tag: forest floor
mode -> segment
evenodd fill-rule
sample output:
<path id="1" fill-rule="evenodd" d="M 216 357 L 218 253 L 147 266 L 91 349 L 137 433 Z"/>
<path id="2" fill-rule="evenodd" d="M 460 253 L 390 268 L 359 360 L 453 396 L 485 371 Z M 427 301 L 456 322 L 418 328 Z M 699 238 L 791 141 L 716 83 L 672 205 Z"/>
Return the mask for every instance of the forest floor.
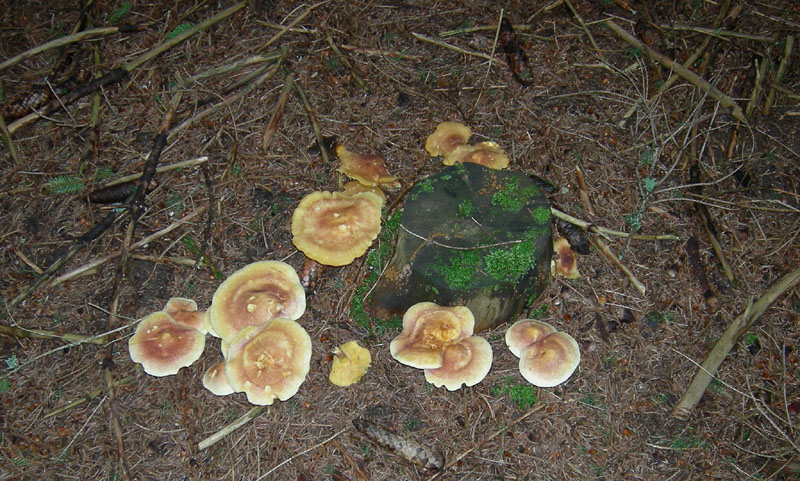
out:
<path id="1" fill-rule="evenodd" d="M 0 62 L 77 30 L 138 24 L 138 31 L 106 31 L 0 68 L 0 92 L 13 149 L 5 142 L 0 153 L 0 295 L 4 304 L 0 348 L 0 479 L 218 480 L 546 480 L 787 479 L 800 477 L 800 291 L 795 287 L 783 293 L 732 348 L 700 402 L 682 421 L 672 414 L 708 353 L 739 314 L 800 263 L 800 71 L 797 50 L 800 8 L 793 0 L 767 2 L 685 1 L 630 3 L 622 1 L 320 2 L 253 1 L 151 59 L 137 62 L 156 46 L 238 4 L 201 2 L 100 2 L 82 12 L 73 2 L 17 1 L 0 7 Z M 254 260 L 281 260 L 302 271 L 305 257 L 292 245 L 291 218 L 298 201 L 313 190 L 339 190 L 345 181 L 326 141 L 331 138 L 355 152 L 380 155 L 403 186 L 387 194 L 387 206 L 400 207 L 406 187 L 443 168 L 423 148 L 426 139 L 443 120 L 469 124 L 475 141 L 494 140 L 509 154 L 511 170 L 542 177 L 555 185 L 551 205 L 596 226 L 641 235 L 674 235 L 678 240 L 603 239 L 630 277 L 596 249 L 578 257 L 580 279 L 556 278 L 523 316 L 537 317 L 572 335 L 582 348 L 580 367 L 568 381 L 552 389 L 527 385 L 503 339 L 506 324 L 479 334 L 493 346 L 493 368 L 481 383 L 452 392 L 428 385 L 421 372 L 392 360 L 387 346 L 398 331 L 374 319 L 370 325 L 350 315 L 358 284 L 376 269 L 361 258 L 349 266 L 322 268 L 300 321 L 314 344 L 310 373 L 295 396 L 253 414 L 244 394 L 215 397 L 200 384 L 204 371 L 222 359 L 218 339 L 208 337 L 203 358 L 171 377 L 151 377 L 129 358 L 127 341 L 139 320 L 176 296 L 192 298 L 205 310 L 222 278 Z M 131 218 L 120 205 L 87 202 L 88 194 L 116 179 L 143 172 L 160 131 L 169 133 L 158 166 L 200 159 L 157 174 L 131 238 L 126 240 Z M 101 76 L 123 66 L 128 74 L 42 118 L 15 119 L 11 107 L 23 96 L 85 85 L 78 68 Z M 441 472 L 429 471 L 367 440 L 351 424 L 358 416 L 444 453 L 451 466 Z M 345 389 L 327 380 L 333 348 L 354 338 L 370 349 L 374 363 L 362 381 Z M 510 19 L 528 63 L 515 77 L 496 35 L 499 18 Z M 294 88 L 265 150 L 263 138 L 288 78 L 301 88 L 315 121 Z M 204 450 L 197 444 L 249 412 L 252 419 Z M 680 76 L 648 52 L 648 48 L 685 66 L 698 76 Z M 126 257 L 89 265 L 153 235 Z M 97 225 L 109 227 L 87 242 L 78 240 Z M 68 253 L 74 254 L 51 275 L 42 273 Z M 646 41 L 647 49 L 625 40 L 624 31 Z M 714 251 L 704 212 L 721 247 Z"/>

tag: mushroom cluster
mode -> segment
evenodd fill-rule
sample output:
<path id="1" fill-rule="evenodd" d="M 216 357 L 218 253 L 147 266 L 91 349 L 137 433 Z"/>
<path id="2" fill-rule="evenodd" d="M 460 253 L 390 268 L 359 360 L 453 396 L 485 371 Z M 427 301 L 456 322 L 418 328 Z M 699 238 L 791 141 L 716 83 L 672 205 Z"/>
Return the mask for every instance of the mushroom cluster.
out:
<path id="1" fill-rule="evenodd" d="M 553 387 L 566 381 L 575 371 L 580 361 L 580 353 L 578 343 L 568 334 L 557 330 L 550 324 L 535 320 L 525 319 L 515 323 L 506 331 L 505 340 L 507 345 L 512 353 L 520 358 L 519 367 L 521 374 L 529 383 L 539 387 Z"/>
<path id="2" fill-rule="evenodd" d="M 250 403 L 262 405 L 272 404 L 276 398 L 283 401 L 296 394 L 310 369 L 311 341 L 307 331 L 296 321 L 304 313 L 306 305 L 305 294 L 297 274 L 291 266 L 279 261 L 260 261 L 248 265 L 233 273 L 217 288 L 208 311 L 199 311 L 195 301 L 182 298 L 171 298 L 165 308 L 146 317 L 140 322 L 134 335 L 129 341 L 129 350 L 132 360 L 142 364 L 146 373 L 156 376 L 164 376 L 177 373 L 180 368 L 188 366 L 199 358 L 204 350 L 206 332 L 221 338 L 222 361 L 209 368 L 203 376 L 203 385 L 214 394 L 221 396 L 243 391 Z"/>
<path id="3" fill-rule="evenodd" d="M 493 357 L 491 347 L 485 339 L 473 335 L 475 322 L 472 312 L 464 306 L 444 307 L 431 302 L 423 302 L 411 306 L 406 312 L 403 318 L 403 329 L 400 335 L 390 342 L 390 352 L 393 358 L 406 365 L 424 370 L 426 380 L 437 387 L 445 387 L 451 391 L 459 389 L 464 385 L 473 386 L 485 378 L 491 368 Z"/>
<path id="4" fill-rule="evenodd" d="M 480 142 L 471 146 L 467 143 L 471 135 L 470 127 L 457 122 L 443 122 L 438 124 L 434 132 L 426 138 L 425 149 L 432 157 L 442 156 L 444 165 L 468 162 L 480 164 L 486 167 L 499 170 L 507 167 L 509 163 L 509 158 L 497 143 L 489 141 Z"/>

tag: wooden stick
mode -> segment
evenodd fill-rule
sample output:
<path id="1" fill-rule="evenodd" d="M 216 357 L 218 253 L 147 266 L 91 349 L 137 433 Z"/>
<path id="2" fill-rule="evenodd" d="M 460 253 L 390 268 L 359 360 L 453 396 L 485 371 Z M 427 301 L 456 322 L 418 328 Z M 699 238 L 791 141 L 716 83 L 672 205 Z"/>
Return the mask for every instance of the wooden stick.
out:
<path id="1" fill-rule="evenodd" d="M 621 263 L 617 257 L 605 243 L 602 239 L 596 237 L 592 237 L 591 240 L 603 255 L 620 269 L 628 278 L 633 286 L 644 296 L 646 292 L 646 288 L 625 265 Z"/>
<path id="2" fill-rule="evenodd" d="M 551 213 L 553 216 L 580 227 L 593 233 L 605 236 L 612 236 L 625 238 L 629 238 L 637 240 L 656 241 L 677 241 L 682 239 L 677 236 L 669 234 L 651 235 L 632 234 L 624 232 L 612 230 L 607 228 L 595 225 L 567 214 L 551 206 Z"/>
<path id="3" fill-rule="evenodd" d="M 739 339 L 760 317 L 771 305 L 785 293 L 790 291 L 800 283 L 800 268 L 796 268 L 769 287 L 765 293 L 756 301 L 750 301 L 744 311 L 734 319 L 702 364 L 684 395 L 673 410 L 671 417 L 681 420 L 687 420 L 705 392 L 725 357 Z"/>
<path id="4" fill-rule="evenodd" d="M 771 49 L 767 47 L 766 54 L 761 59 L 761 64 L 757 70 L 754 85 L 749 100 L 745 107 L 745 116 L 748 120 L 752 120 L 753 113 L 758 102 L 758 100 L 762 91 L 762 85 L 768 69 L 771 62 L 770 57 Z"/>
<path id="5" fill-rule="evenodd" d="M 135 250 L 168 234 L 177 228 L 187 223 L 202 213 L 206 211 L 206 206 L 200 206 L 197 210 L 178 220 L 166 227 L 134 243 L 130 247 L 130 251 Z M 53 280 L 51 287 L 55 286 L 94 269 L 105 263 L 117 258 L 122 254 L 120 250 L 116 250 L 105 256 L 90 262 L 58 277 Z"/>
<path id="6" fill-rule="evenodd" d="M 599 57 L 603 58 L 603 55 L 594 38 L 583 19 L 582 18 L 573 6 L 570 0 L 564 0 L 564 2 L 567 6 L 580 25 L 587 35 L 594 49 Z"/>
<path id="7" fill-rule="evenodd" d="M 56 339 L 59 339 L 74 343 L 88 343 L 102 345 L 108 343 L 108 339 L 105 335 L 100 337 L 71 333 L 64 333 L 50 330 L 21 328 L 16 326 L 11 326 L 4 324 L 0 324 L 0 335 L 3 335 L 14 338 Z"/>
<path id="8" fill-rule="evenodd" d="M 268 151 L 272 139 L 276 131 L 280 120 L 284 111 L 288 98 L 291 93 L 294 83 L 293 74 L 289 73 L 286 77 L 277 103 L 274 111 L 265 129 L 262 145 L 263 151 Z"/>
<path id="9" fill-rule="evenodd" d="M 84 395 L 64 405 L 49 412 L 43 416 L 43 420 L 49 418 L 71 409 L 89 401 L 100 396 L 104 390 L 99 388 Z M 116 388 L 128 384 L 137 378 L 135 376 L 129 376 L 118 380 L 113 383 L 113 387 Z"/>
<path id="10" fill-rule="evenodd" d="M 2 135 L 3 144 L 4 144 L 9 152 L 9 154 L 14 163 L 18 165 L 20 164 L 20 160 L 12 139 L 11 134 L 6 125 L 5 120 L 0 114 L 0 135 Z"/>
<path id="11" fill-rule="evenodd" d="M 258 406 L 252 408 L 246 413 L 213 434 L 199 442 L 197 446 L 198 451 L 202 451 L 212 446 L 237 429 L 250 421 L 262 413 L 268 406 Z"/>
<path id="12" fill-rule="evenodd" d="M 727 38 L 736 38 L 755 41 L 772 43 L 778 40 L 776 36 L 768 36 L 748 34 L 734 31 L 724 30 L 713 28 L 677 24 L 673 25 L 661 24 L 660 27 L 665 30 L 690 31 L 700 33 L 722 39 Z"/>
<path id="13" fill-rule="evenodd" d="M 632 46 L 638 48 L 663 65 L 683 78 L 718 102 L 724 107 L 729 108 L 733 117 L 743 123 L 747 123 L 743 112 L 740 106 L 730 97 L 722 92 L 716 87 L 687 68 L 668 57 L 654 50 L 623 29 L 612 20 L 605 20 L 604 23 L 621 38 Z"/>
<path id="14" fill-rule="evenodd" d="M 304 91 L 299 83 L 295 82 L 294 84 L 295 90 L 300 98 L 312 125 L 312 127 L 320 153 L 325 164 L 330 164 L 330 156 L 327 150 L 318 120 L 315 113 L 315 109 L 313 109 L 306 96 Z"/>
<path id="15" fill-rule="evenodd" d="M 455 51 L 459 53 L 485 59 L 496 64 L 505 66 L 505 62 L 495 59 L 491 56 L 477 51 L 464 49 L 448 43 L 414 32 L 412 32 L 412 35 L 419 40 L 438 46 Z"/>
<path id="16" fill-rule="evenodd" d="M 121 31 L 125 31 L 129 32 L 142 30 L 144 27 L 136 26 L 120 26 L 116 27 L 105 27 L 86 30 L 62 37 L 56 39 L 34 47 L 11 58 L 5 61 L 0 64 L 0 72 L 25 60 L 34 56 L 52 49 L 64 46 L 91 38 L 99 37 L 117 33 Z"/>
<path id="17" fill-rule="evenodd" d="M 369 89 L 348 58 L 344 56 L 340 50 L 334 42 L 330 34 L 326 34 L 326 39 L 329 45 L 335 54 L 339 59 L 342 63 L 348 70 L 358 85 L 365 91 L 369 92 Z"/>
<path id="18" fill-rule="evenodd" d="M 305 10 L 305 11 L 289 24 L 285 26 L 267 42 L 256 49 L 256 53 L 259 53 L 263 51 L 280 38 L 286 33 L 290 31 L 293 27 L 301 21 L 312 11 L 322 4 L 327 3 L 325 1 L 314 4 Z"/>
<path id="19" fill-rule="evenodd" d="M 207 161 L 208 157 L 204 156 L 193 159 L 190 159 L 171 164 L 162 165 L 156 168 L 156 172 L 158 174 L 182 168 L 201 164 Z M 134 174 L 128 175 L 107 183 L 100 188 L 110 187 L 129 182 L 139 179 L 143 174 L 139 172 Z"/>
<path id="20" fill-rule="evenodd" d="M 783 80 L 787 68 L 791 61 L 791 57 L 793 48 L 794 38 L 791 34 L 786 39 L 784 49 L 784 53 L 775 76 L 774 83 L 772 84 L 766 100 L 763 111 L 763 115 L 768 116 L 774 103 L 776 89 L 775 84 L 780 84 Z"/>

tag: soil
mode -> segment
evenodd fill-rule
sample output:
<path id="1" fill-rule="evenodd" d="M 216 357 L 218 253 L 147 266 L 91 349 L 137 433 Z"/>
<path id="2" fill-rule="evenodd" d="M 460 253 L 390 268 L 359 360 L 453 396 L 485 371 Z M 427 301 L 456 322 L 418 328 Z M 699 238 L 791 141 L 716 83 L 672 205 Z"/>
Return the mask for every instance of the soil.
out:
<path id="1" fill-rule="evenodd" d="M 791 0 L 768 2 L 494 2 L 471 2 L 253 2 L 129 71 L 129 75 L 32 122 L 15 120 L 3 109 L 14 150 L 4 143 L 0 163 L 0 294 L 4 303 L 0 342 L 0 480 L 67 479 L 147 480 L 216 479 L 341 480 L 786 479 L 798 476 L 800 290 L 786 291 L 730 351 L 701 401 L 683 422 L 670 416 L 706 356 L 736 315 L 800 263 L 800 125 L 799 116 L 800 74 L 796 49 L 778 77 L 787 39 L 800 33 L 800 7 Z M 452 392 L 431 386 L 420 371 L 392 360 L 387 344 L 399 332 L 390 326 L 358 325 L 349 309 L 361 279 L 374 279 L 366 256 L 345 267 L 321 269 L 301 322 L 313 340 L 312 369 L 296 396 L 268 407 L 205 450 L 197 444 L 253 409 L 242 393 L 217 398 L 200 384 L 204 371 L 221 360 L 219 341 L 209 336 L 203 358 L 171 377 L 149 377 L 128 356 L 127 343 L 139 319 L 162 308 L 172 295 L 193 298 L 205 309 L 222 278 L 254 260 L 281 259 L 301 271 L 306 259 L 291 243 L 291 211 L 312 190 L 339 190 L 345 182 L 328 142 L 332 138 L 354 152 L 380 155 L 403 186 L 387 193 L 388 211 L 401 203 L 406 189 L 443 166 L 422 147 L 439 122 L 451 120 L 471 126 L 473 142 L 496 141 L 511 157 L 509 169 L 541 177 L 553 183 L 552 206 L 596 226 L 632 234 L 677 236 L 672 241 L 599 236 L 645 291 L 595 248 L 578 257 L 580 279 L 555 278 L 526 315 L 548 322 L 577 338 L 583 353 L 578 371 L 561 386 L 539 389 L 526 384 L 503 340 L 505 325 L 482 333 L 494 350 L 493 368 L 481 383 Z M 113 32 L 41 52 L 0 71 L 1 99 L 7 107 L 29 94 L 72 89 L 79 67 L 98 76 L 135 61 L 162 42 L 234 5 L 230 2 L 101 2 L 81 10 L 74 2 L 10 2 L 0 7 L 0 60 L 84 29 L 141 23 L 140 31 Z M 134 230 L 122 204 L 88 203 L 88 193 L 124 176 L 145 173 L 157 135 L 174 108 L 168 141 L 160 154 L 159 167 L 202 157 L 203 161 L 156 174 Z M 437 473 L 376 444 L 353 428 L 357 417 L 443 454 L 452 465 Z M 608 19 L 710 82 L 742 108 L 748 122 L 681 77 L 660 92 L 674 74 L 610 29 Z M 360 382 L 345 389 L 328 383 L 333 349 L 354 338 L 370 349 L 374 364 Z M 302 91 L 313 116 L 293 89 L 266 150 L 262 142 L 286 81 L 291 76 Z M 101 338 L 100 343 L 35 337 L 34 329 Z M 500 16 L 514 24 L 517 46 L 497 42 Z M 130 255 L 88 265 L 158 232 Z M 217 75 L 189 78 L 257 55 L 267 56 Z M 715 252 L 701 216 L 707 210 L 722 250 Z M 80 238 L 114 213 L 118 219 L 94 239 Z M 690 56 L 708 40 L 703 56 L 691 63 Z M 733 276 L 729 281 L 721 266 L 724 255 Z M 55 263 L 69 252 L 75 253 L 62 267 Z"/>

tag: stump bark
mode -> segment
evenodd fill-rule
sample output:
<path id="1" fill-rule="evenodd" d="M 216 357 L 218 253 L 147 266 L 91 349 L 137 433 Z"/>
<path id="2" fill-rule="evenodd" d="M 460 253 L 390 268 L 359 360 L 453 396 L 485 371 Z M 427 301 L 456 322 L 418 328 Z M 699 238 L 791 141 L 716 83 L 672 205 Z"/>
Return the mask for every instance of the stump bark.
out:
<path id="1" fill-rule="evenodd" d="M 395 315 L 402 316 L 409 307 L 419 302 L 430 301 L 442 305 L 464 305 L 471 309 L 476 319 L 475 332 L 488 329 L 515 318 L 543 291 L 549 281 L 549 266 L 552 253 L 552 223 L 549 204 L 539 187 L 542 181 L 518 172 L 492 170 L 471 162 L 449 167 L 419 183 L 410 191 L 404 205 L 394 256 L 365 303 L 373 316 L 386 319 Z"/>

